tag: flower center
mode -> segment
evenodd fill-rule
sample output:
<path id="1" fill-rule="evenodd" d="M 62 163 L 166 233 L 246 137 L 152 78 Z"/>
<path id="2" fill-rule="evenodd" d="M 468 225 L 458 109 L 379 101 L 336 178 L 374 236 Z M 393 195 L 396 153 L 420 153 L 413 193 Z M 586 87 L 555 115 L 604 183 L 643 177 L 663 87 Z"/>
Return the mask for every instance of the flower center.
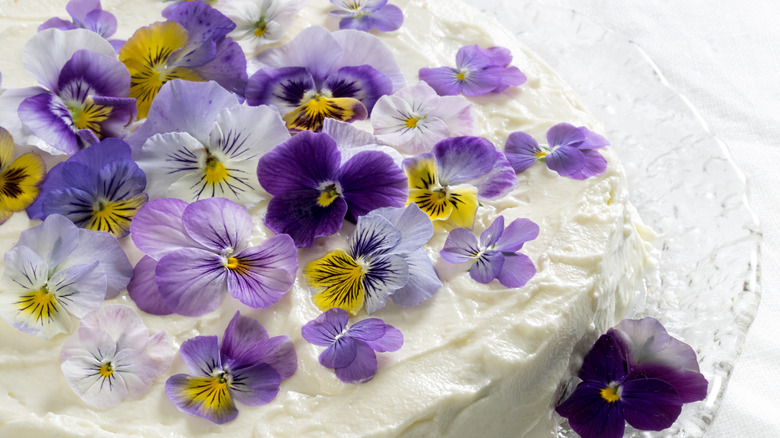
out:
<path id="1" fill-rule="evenodd" d="M 105 106 L 95 105 L 93 99 L 89 97 L 82 103 L 76 103 L 65 106 L 70 114 L 73 124 L 78 130 L 87 129 L 91 130 L 100 135 L 101 129 L 100 123 L 106 120 L 111 114 L 111 107 Z"/>
<path id="2" fill-rule="evenodd" d="M 340 189 L 337 183 L 333 182 L 326 182 L 321 184 L 319 188 L 320 194 L 318 201 L 318 205 L 322 207 L 326 207 L 333 203 L 335 199 L 341 196 Z"/>
<path id="3" fill-rule="evenodd" d="M 465 81 L 467 77 L 467 72 L 463 71 L 465 72 L 459 72 L 456 77 L 457 80 L 461 82 Z"/>
<path id="4" fill-rule="evenodd" d="M 207 184 L 219 184 L 227 180 L 229 176 L 229 172 L 225 165 L 209 152 L 207 150 L 207 154 L 204 172 L 205 172 L 205 180 Z"/>
<path id="5" fill-rule="evenodd" d="M 98 374 L 103 378 L 109 378 L 113 375 L 114 371 L 111 362 L 110 362 L 103 364 L 98 371 Z"/>
<path id="6" fill-rule="evenodd" d="M 58 311 L 57 307 L 58 303 L 56 296 L 48 291 L 48 287 L 44 285 L 41 289 L 23 294 L 15 304 L 19 312 L 31 316 L 34 320 L 42 322 L 52 320 L 54 316 Z"/>
<path id="7" fill-rule="evenodd" d="M 420 119 L 416 117 L 407 117 L 405 121 L 405 126 L 410 129 L 415 128 L 416 128 Z"/>
<path id="8" fill-rule="evenodd" d="M 618 401 L 621 399 L 622 391 L 622 386 L 616 382 L 612 382 L 605 388 L 601 389 L 600 394 L 603 399 L 609 403 L 613 403 Z"/>
<path id="9" fill-rule="evenodd" d="M 254 34 L 257 37 L 262 37 L 267 31 L 267 24 L 265 20 L 265 17 L 263 16 L 255 23 L 255 27 Z"/>

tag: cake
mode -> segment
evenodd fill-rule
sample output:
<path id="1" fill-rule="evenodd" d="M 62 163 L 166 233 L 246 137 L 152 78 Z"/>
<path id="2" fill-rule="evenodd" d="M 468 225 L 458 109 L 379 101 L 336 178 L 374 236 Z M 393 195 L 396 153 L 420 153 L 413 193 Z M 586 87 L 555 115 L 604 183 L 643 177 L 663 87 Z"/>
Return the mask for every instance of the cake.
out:
<path id="1" fill-rule="evenodd" d="M 505 288 L 498 283 L 476 284 L 461 266 L 448 264 L 439 254 L 449 230 L 439 227 L 426 247 L 444 287 L 418 307 L 406 308 L 391 304 L 374 314 L 403 332 L 404 345 L 399 351 L 379 355 L 379 373 L 366 384 L 345 384 L 317 361 L 322 349 L 303 340 L 300 328 L 321 313 L 313 304 L 301 270 L 291 291 L 268 309 L 251 309 L 228 297 L 218 309 L 200 317 L 157 316 L 137 311 L 151 332 L 165 330 L 177 346 L 196 335 L 221 335 L 236 310 L 262 323 L 272 336 L 287 335 L 292 339 L 298 358 L 298 372 L 282 383 L 281 390 L 271 403 L 258 407 L 240 406 L 238 418 L 221 426 L 180 412 L 165 395 L 165 379 L 186 369 L 179 355 L 144 397 L 103 411 L 89 407 L 71 390 L 60 371 L 59 353 L 68 336 L 44 340 L 19 332 L 6 323 L 0 323 L 0 389 L 0 435 L 11 437 L 247 437 L 425 437 L 535 437 L 550 436 L 559 420 L 552 411 L 562 394 L 562 382 L 582 360 L 584 341 L 592 341 L 627 314 L 635 294 L 635 287 L 648 263 L 649 235 L 629 202 L 623 170 L 612 148 L 600 149 L 609 166 L 603 174 L 580 181 L 560 176 L 539 164 L 518 175 L 519 184 L 509 195 L 481 203 L 473 230 L 480 233 L 500 214 L 508 221 L 527 217 L 540 226 L 539 236 L 522 247 L 538 271 L 522 288 Z M 556 74 L 495 21 L 454 0 L 394 0 L 405 16 L 400 30 L 377 34 L 396 56 L 409 86 L 417 82 L 419 68 L 451 65 L 460 46 L 507 47 L 529 81 L 498 94 L 472 98 L 476 115 L 476 133 L 502 148 L 511 132 L 523 131 L 540 140 L 552 125 L 563 122 L 601 132 L 601 125 L 588 114 L 580 100 Z M 7 53 L 0 62 L 4 89 L 36 85 L 21 66 L 21 49 L 40 23 L 53 16 L 64 16 L 66 0 L 39 3 L 2 0 L 1 36 Z M 128 38 L 135 29 L 159 20 L 164 4 L 156 0 L 103 0 L 103 8 L 119 18 L 118 38 Z M 325 1 L 308 3 L 295 19 L 280 45 L 311 25 L 339 26 L 328 13 L 333 7 Z M 312 247 L 297 250 L 300 267 L 335 248 L 343 248 L 354 226 L 345 222 L 343 229 L 332 236 L 318 238 Z M 37 224 L 18 212 L 0 228 L 0 247 L 4 253 L 13 247 L 22 231 Z M 253 244 L 274 236 L 262 223 L 267 200 L 250 210 L 254 219 Z M 133 265 L 143 256 L 128 237 L 120 240 Z M 126 304 L 138 310 L 125 291 L 108 302 Z M 368 122 L 358 122 L 354 125 L 371 132 Z M 62 158 L 46 157 L 49 166 Z"/>

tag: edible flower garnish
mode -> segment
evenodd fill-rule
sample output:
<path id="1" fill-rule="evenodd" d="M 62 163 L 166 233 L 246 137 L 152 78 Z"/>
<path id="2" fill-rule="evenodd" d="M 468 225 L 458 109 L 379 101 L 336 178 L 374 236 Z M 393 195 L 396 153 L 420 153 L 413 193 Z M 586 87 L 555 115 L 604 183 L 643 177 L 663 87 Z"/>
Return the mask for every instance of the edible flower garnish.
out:
<path id="1" fill-rule="evenodd" d="M 235 401 L 251 406 L 263 405 L 273 400 L 279 391 L 281 381 L 293 375 L 297 369 L 297 357 L 292 343 L 286 335 L 271 338 L 260 323 L 237 312 L 225 330 L 220 346 L 217 336 L 198 336 L 181 343 L 180 354 L 191 374 L 176 374 L 166 381 L 166 392 L 170 400 L 183 412 L 205 418 L 217 424 L 222 424 L 235 419 L 238 414 Z"/>
<path id="2" fill-rule="evenodd" d="M 526 82 L 526 77 L 517 67 L 511 66 L 512 56 L 508 49 L 501 47 L 492 47 L 484 50 L 477 45 L 461 47 L 456 54 L 456 67 L 423 68 L 419 70 L 419 78 L 426 82 L 441 96 L 463 94 L 469 97 L 481 96 L 490 93 L 499 93 L 511 86 L 519 86 Z"/>
<path id="3" fill-rule="evenodd" d="M 42 224 L 22 232 L 17 245 L 5 254 L 5 272 L 0 281 L 0 316 L 19 330 L 46 339 L 71 330 L 72 318 L 81 318 L 101 305 L 105 298 L 113 298 L 126 287 L 132 274 L 132 267 L 116 238 L 107 233 L 77 228 L 71 221 L 61 215 L 51 215 L 44 220 Z"/>
<path id="4" fill-rule="evenodd" d="M 624 321 L 600 337 L 585 358 L 578 376 L 582 381 L 568 398 L 555 408 L 557 412 L 568 419 L 572 429 L 584 438 L 618 438 L 623 436 L 626 422 L 636 429 L 658 431 L 669 428 L 678 417 L 683 403 L 701 400 L 706 396 L 707 380 L 699 373 L 695 354 L 691 347 L 670 336 L 657 320 L 646 318 L 640 320 Z"/>
<path id="5" fill-rule="evenodd" d="M 246 59 L 240 46 L 226 35 L 235 28 L 235 24 L 217 10 L 199 1 L 182 2 L 171 10 L 165 22 L 158 22 L 138 30 L 121 48 L 119 58 L 127 67 L 132 78 L 130 96 L 137 98 L 138 118 L 146 117 L 153 99 L 164 84 L 173 79 L 196 81 L 214 80 L 230 91 L 242 95 L 246 84 Z"/>
<path id="6" fill-rule="evenodd" d="M 107 11 L 103 11 L 99 0 L 70 0 L 66 6 L 66 10 L 71 17 L 72 21 L 65 20 L 55 17 L 48 20 L 38 27 L 38 31 L 51 28 L 56 28 L 61 30 L 86 29 L 96 33 L 110 42 L 117 53 L 124 42 L 123 40 L 109 39 L 117 30 L 117 21 L 115 16 Z"/>
<path id="7" fill-rule="evenodd" d="M 300 32 L 292 41 L 282 46 L 260 52 L 251 64 L 259 70 L 249 78 L 245 94 L 249 105 L 269 104 L 278 107 L 289 129 L 320 131 L 324 118 L 334 118 L 344 121 L 349 121 L 365 119 L 380 96 L 391 93 L 405 84 L 405 79 L 391 51 L 374 35 L 353 30 L 344 30 L 331 33 L 323 27 L 309 27 Z"/>
<path id="8" fill-rule="evenodd" d="M 254 50 L 261 46 L 273 43 L 281 39 L 289 28 L 298 12 L 302 7 L 306 0 L 232 0 L 218 8 L 236 24 L 236 28 L 229 35 L 241 44 L 246 42 L 249 49 Z"/>
<path id="9" fill-rule="evenodd" d="M 518 252 L 525 242 L 535 239 L 538 235 L 539 229 L 538 225 L 528 219 L 515 219 L 504 229 L 504 216 L 498 216 L 490 226 L 480 234 L 479 242 L 471 232 L 464 228 L 456 228 L 449 233 L 440 254 L 448 262 L 456 264 L 474 262 L 469 271 L 471 278 L 480 283 L 486 284 L 497 278 L 503 286 L 513 288 L 522 287 L 537 272 L 529 257 Z"/>
<path id="10" fill-rule="evenodd" d="M 268 196 L 261 188 L 256 176 L 256 169 L 259 158 L 272 148 L 290 138 L 288 130 L 276 111 L 267 106 L 253 107 L 240 104 L 235 96 L 215 82 L 192 82 L 174 80 L 165 84 L 153 103 L 146 121 L 128 140 L 137 147 L 135 157 L 149 180 L 148 192 L 151 199 L 174 197 L 190 202 L 211 197 L 225 197 L 249 209 Z"/>
<path id="11" fill-rule="evenodd" d="M 34 202 L 39 194 L 39 185 L 46 173 L 45 164 L 39 156 L 32 153 L 25 153 L 15 159 L 13 158 L 15 147 L 12 136 L 4 128 L 0 127 L 0 225 L 6 221 L 16 212 L 24 210 Z"/>
<path id="12" fill-rule="evenodd" d="M 341 308 L 355 316 L 364 305 L 368 315 L 384 307 L 389 297 L 402 306 L 415 306 L 434 294 L 442 285 L 426 252 L 422 247 L 433 236 L 433 226 L 426 214 L 413 204 L 405 208 L 381 208 L 359 218 L 355 229 L 349 239 L 349 252 L 337 248 L 323 257 L 307 264 L 304 269 L 305 279 L 312 291 L 314 304 L 323 311 L 336 307 Z"/>
<path id="13" fill-rule="evenodd" d="M 353 221 L 379 207 L 402 207 L 407 196 L 406 181 L 403 172 L 386 153 L 375 151 L 361 151 L 342 164 L 340 152 L 334 140 L 327 133 L 301 132 L 260 158 L 256 172 L 262 187 L 273 196 L 268 206 L 264 223 L 276 233 L 288 233 L 299 247 L 307 247 L 312 245 L 316 237 L 331 235 L 340 229 L 344 218 Z"/>
<path id="14" fill-rule="evenodd" d="M 440 97 L 426 82 L 419 82 L 415 86 L 400 89 L 392 95 L 382 96 L 377 102 L 371 115 L 374 132 L 378 139 L 394 146 L 406 153 L 417 154 L 430 151 L 434 144 L 449 137 L 472 135 L 474 128 L 474 116 L 471 103 L 460 96 L 450 96 Z"/>
<path id="15" fill-rule="evenodd" d="M 135 245 L 146 255 L 136 266 L 127 291 L 140 309 L 152 314 L 168 314 L 173 312 L 188 316 L 202 315 L 217 308 L 228 293 L 251 308 L 266 308 L 277 302 L 293 285 L 298 264 L 296 250 L 291 237 L 282 234 L 268 239 L 256 246 L 247 246 L 253 227 L 252 218 L 244 208 L 224 198 L 208 198 L 189 204 L 177 199 L 161 199 L 148 202 L 136 214 L 131 225 L 131 236 Z"/>
<path id="16" fill-rule="evenodd" d="M 547 145 L 539 145 L 534 138 L 524 132 L 514 132 L 507 138 L 505 153 L 516 173 L 522 172 L 538 161 L 544 161 L 548 168 L 555 171 L 562 176 L 570 177 L 574 179 L 581 180 L 601 174 L 606 170 L 607 162 L 597 150 L 609 144 L 605 138 L 591 131 L 585 127 L 578 127 L 565 123 L 560 123 L 550 128 L 547 133 Z"/>
<path id="17" fill-rule="evenodd" d="M 328 347 L 319 355 L 319 362 L 325 367 L 335 369 L 336 376 L 345 383 L 361 383 L 371 380 L 378 370 L 376 352 L 391 352 L 399 350 L 403 344 L 403 335 L 399 330 L 380 319 L 370 318 L 359 321 L 349 326 L 347 312 L 339 308 L 333 308 L 319 315 L 316 319 L 309 322 L 302 327 L 301 331 L 303 338 L 314 345 Z"/>
<path id="18" fill-rule="evenodd" d="M 151 336 L 140 317 L 129 307 L 119 304 L 108 304 L 93 311 L 82 319 L 78 331 L 64 343 L 60 356 L 61 368 L 69 385 L 77 395 L 89 405 L 98 408 L 109 408 L 117 405 L 126 400 L 139 399 L 148 392 L 155 378 L 165 372 L 171 364 L 174 354 L 173 343 L 164 331 L 158 332 Z"/>
<path id="19" fill-rule="evenodd" d="M 453 137 L 441 141 L 434 146 L 432 152 L 423 154 L 404 160 L 403 165 L 408 177 L 409 193 L 409 202 L 414 202 L 434 221 L 451 219 L 456 226 L 470 228 L 474 221 L 479 199 L 490 199 L 501 196 L 517 185 L 517 179 L 506 157 L 487 140 L 480 137 Z"/>
<path id="20" fill-rule="evenodd" d="M 383 32 L 387 32 L 397 30 L 403 24 L 403 13 L 397 6 L 388 4 L 388 0 L 330 0 L 332 4 L 339 8 L 329 13 L 340 18 L 339 25 L 340 29 L 354 29 L 366 32 L 370 31 L 374 27 Z"/>
<path id="21" fill-rule="evenodd" d="M 144 173 L 132 159 L 129 145 L 120 139 L 106 139 L 98 143 L 76 153 L 66 161 L 54 166 L 41 186 L 41 194 L 37 201 L 26 211 L 31 218 L 44 218 L 53 214 L 59 214 L 68 218 L 80 228 L 107 232 L 117 237 L 122 237 L 128 234 L 131 221 L 135 212 L 148 200 L 144 190 L 147 182 Z"/>
<path id="22" fill-rule="evenodd" d="M 368 151 L 380 151 L 385 153 L 391 157 L 396 165 L 400 168 L 404 158 L 394 147 L 384 144 L 373 135 L 348 123 L 334 119 L 328 118 L 324 120 L 322 131 L 332 137 L 336 142 L 341 155 L 341 160 L 342 164 L 347 161 L 359 152 Z"/>

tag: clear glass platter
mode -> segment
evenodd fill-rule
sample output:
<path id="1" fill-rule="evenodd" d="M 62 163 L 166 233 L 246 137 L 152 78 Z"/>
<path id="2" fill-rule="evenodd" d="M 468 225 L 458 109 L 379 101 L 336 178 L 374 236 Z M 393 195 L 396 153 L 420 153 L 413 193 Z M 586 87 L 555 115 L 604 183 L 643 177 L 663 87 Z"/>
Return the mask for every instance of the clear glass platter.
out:
<path id="1" fill-rule="evenodd" d="M 658 250 L 657 269 L 645 276 L 633 317 L 652 316 L 660 320 L 672 335 L 691 345 L 698 355 L 702 372 L 709 381 L 708 396 L 704 401 L 686 405 L 673 428 L 658 433 L 640 432 L 627 428 L 626 437 L 701 437 L 705 435 L 721 403 L 731 374 L 760 301 L 760 234 L 757 219 L 746 202 L 746 178 L 731 160 L 728 146 L 714 136 L 689 101 L 667 84 L 662 73 L 637 45 L 603 28 L 576 12 L 528 0 L 465 0 L 496 18 L 535 51 L 573 87 L 596 117 L 604 123 L 606 135 L 620 156 L 626 171 L 632 201 L 643 219 L 659 236 L 655 245 Z M 561 437 L 577 437 L 560 418 L 560 425 L 554 433 Z"/>

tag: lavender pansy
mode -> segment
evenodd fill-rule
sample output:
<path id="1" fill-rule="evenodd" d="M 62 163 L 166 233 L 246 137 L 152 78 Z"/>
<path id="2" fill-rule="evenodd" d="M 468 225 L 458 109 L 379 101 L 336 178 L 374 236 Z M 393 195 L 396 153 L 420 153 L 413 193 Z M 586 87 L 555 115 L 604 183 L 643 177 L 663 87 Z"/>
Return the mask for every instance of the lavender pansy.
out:
<path id="1" fill-rule="evenodd" d="M 547 145 L 539 145 L 534 138 L 523 132 L 511 133 L 506 142 L 505 153 L 516 173 L 522 172 L 538 161 L 544 161 L 548 168 L 555 171 L 562 176 L 570 177 L 574 179 L 581 180 L 601 174 L 606 170 L 607 162 L 597 150 L 609 144 L 605 138 L 589 130 L 585 127 L 578 127 L 565 123 L 560 123 L 550 128 L 547 133 Z"/>
<path id="2" fill-rule="evenodd" d="M 84 150 L 78 152 L 67 160 L 54 166 L 49 173 L 41 186 L 41 195 L 28 209 L 28 215 L 32 218 L 44 218 L 53 214 L 62 214 L 81 228 L 107 232 L 117 237 L 128 235 L 130 223 L 134 214 L 147 201 L 147 195 L 143 193 L 146 186 L 145 174 L 131 158 L 130 147 L 124 141 L 117 139 L 106 139 Z"/>
<path id="3" fill-rule="evenodd" d="M 450 96 L 440 97 L 426 82 L 419 82 L 415 86 L 400 89 L 392 95 L 382 96 L 377 102 L 371 115 L 374 132 L 378 139 L 394 146 L 406 153 L 417 154 L 430 151 L 434 144 L 446 138 L 471 135 L 474 130 L 474 115 L 471 103 L 459 96 Z"/>
<path id="4" fill-rule="evenodd" d="M 132 272 L 132 267 L 116 238 L 107 233 L 77 228 L 71 221 L 61 215 L 51 215 L 44 220 L 42 224 L 22 232 L 17 245 L 5 254 L 6 269 L 0 282 L 0 316 L 19 330 L 46 339 L 71 330 L 73 318 L 79 319 L 100 306 L 104 299 L 114 297 L 128 285 Z"/>
<path id="5" fill-rule="evenodd" d="M 316 237 L 333 234 L 340 229 L 344 218 L 353 221 L 374 209 L 383 207 L 402 206 L 406 198 L 406 180 L 401 170 L 386 153 L 375 151 L 361 151 L 342 164 L 341 154 L 333 138 L 324 133 L 301 132 L 263 156 L 258 162 L 257 173 L 261 186 L 273 196 L 266 211 L 265 224 L 275 232 L 290 234 L 298 247 L 307 247 L 312 245 Z"/>
<path id="6" fill-rule="evenodd" d="M 419 78 L 426 82 L 441 96 L 463 94 L 469 97 L 481 96 L 490 93 L 499 93 L 511 86 L 518 86 L 524 84 L 527 78 L 518 68 L 510 65 L 512 58 L 510 51 L 502 47 L 492 47 L 484 50 L 477 45 L 461 47 L 456 54 L 456 67 L 423 68 L 419 70 Z"/>
<path id="7" fill-rule="evenodd" d="M 387 32 L 397 30 L 403 24 L 403 13 L 397 6 L 388 4 L 388 0 L 330 0 L 338 9 L 330 12 L 330 14 L 340 18 L 339 25 L 340 29 L 355 29 L 361 31 L 368 32 L 374 27 L 383 32 Z"/>
<path id="8" fill-rule="evenodd" d="M 286 335 L 271 338 L 260 323 L 237 312 L 226 329 L 220 345 L 216 336 L 198 336 L 184 342 L 180 349 L 180 354 L 191 374 L 176 374 L 166 381 L 166 393 L 171 401 L 183 412 L 205 418 L 217 424 L 222 424 L 237 418 L 238 412 L 235 401 L 252 406 L 263 405 L 273 400 L 279 391 L 281 381 L 293 375 L 297 368 L 297 357 L 292 343 Z"/>
<path id="9" fill-rule="evenodd" d="M 385 153 L 390 156 L 398 167 L 401 167 L 404 157 L 394 147 L 384 144 L 375 136 L 348 123 L 330 118 L 324 120 L 322 131 L 330 136 L 336 141 L 341 157 L 341 163 L 343 164 L 357 154 L 364 151 L 380 151 Z"/>
<path id="10" fill-rule="evenodd" d="M 513 288 L 522 287 L 536 272 L 535 267 L 529 257 L 518 252 L 523 247 L 524 243 L 537 237 L 539 232 L 538 225 L 527 219 L 516 219 L 504 229 L 504 217 L 499 215 L 488 228 L 481 233 L 479 240 L 469 231 L 464 228 L 457 228 L 450 232 L 440 253 L 444 259 L 451 263 L 457 264 L 469 262 L 473 262 L 469 272 L 471 278 L 480 283 L 486 284 L 497 278 L 503 286 Z"/>
<path id="11" fill-rule="evenodd" d="M 381 208 L 359 218 L 355 229 L 349 239 L 349 251 L 338 249 L 331 251 L 323 257 L 307 264 L 304 269 L 304 277 L 312 291 L 314 304 L 322 311 L 337 307 L 356 315 L 363 306 L 369 315 L 385 306 L 388 298 L 403 306 L 414 306 L 432 296 L 442 285 L 426 252 L 422 247 L 433 236 L 433 225 L 427 217 L 415 204 L 403 208 Z"/>
<path id="12" fill-rule="evenodd" d="M 319 315 L 316 319 L 309 322 L 302 327 L 301 331 L 303 338 L 314 345 L 327 347 L 319 356 L 320 363 L 325 367 L 335 369 L 336 376 L 341 380 L 347 383 L 363 383 L 373 378 L 377 371 L 377 365 L 376 352 L 391 352 L 399 350 L 403 344 L 403 334 L 397 329 L 378 318 L 370 318 L 359 321 L 350 326 L 348 322 L 349 316 L 347 312 L 339 308 L 333 308 Z"/>
<path id="13" fill-rule="evenodd" d="M 273 237 L 256 246 L 247 246 L 252 230 L 252 218 L 244 208 L 224 198 L 208 198 L 190 204 L 176 199 L 158 199 L 145 204 L 137 213 L 131 225 L 131 236 L 135 245 L 146 255 L 136 267 L 127 291 L 140 309 L 153 314 L 167 314 L 172 312 L 188 316 L 198 316 L 216 309 L 228 293 L 246 305 L 255 308 L 266 308 L 274 304 L 287 292 L 294 282 L 297 268 L 297 256 L 293 240 L 284 234 Z"/>
<path id="14" fill-rule="evenodd" d="M 430 153 L 426 153 L 404 160 L 403 165 L 408 178 L 409 192 L 409 201 L 417 204 L 433 220 L 451 220 L 457 226 L 470 228 L 474 221 L 479 199 L 491 199 L 504 195 L 517 185 L 517 179 L 506 157 L 487 140 L 479 137 L 453 137 L 441 141 L 435 145 Z"/>
<path id="15" fill-rule="evenodd" d="M 117 304 L 103 306 L 91 312 L 82 319 L 78 331 L 64 343 L 60 356 L 61 368 L 68 383 L 76 394 L 89 405 L 101 409 L 113 407 L 126 400 L 139 399 L 148 392 L 155 378 L 167 370 L 172 361 L 174 353 L 173 344 L 165 332 L 158 332 L 151 336 L 140 317 L 129 307 Z"/>
<path id="16" fill-rule="evenodd" d="M 298 12 L 306 0 L 231 0 L 219 8 L 222 12 L 236 24 L 236 28 L 230 33 L 231 37 L 252 51 L 264 45 L 270 44 L 280 40 L 288 30 Z"/>
<path id="17" fill-rule="evenodd" d="M 117 30 L 117 21 L 115 16 L 107 11 L 103 11 L 99 0 L 70 0 L 65 8 L 73 21 L 68 21 L 55 17 L 48 20 L 38 27 L 39 31 L 51 28 L 56 28 L 61 30 L 86 29 L 96 33 L 109 41 L 117 53 L 124 42 L 123 40 L 109 39 Z"/>

